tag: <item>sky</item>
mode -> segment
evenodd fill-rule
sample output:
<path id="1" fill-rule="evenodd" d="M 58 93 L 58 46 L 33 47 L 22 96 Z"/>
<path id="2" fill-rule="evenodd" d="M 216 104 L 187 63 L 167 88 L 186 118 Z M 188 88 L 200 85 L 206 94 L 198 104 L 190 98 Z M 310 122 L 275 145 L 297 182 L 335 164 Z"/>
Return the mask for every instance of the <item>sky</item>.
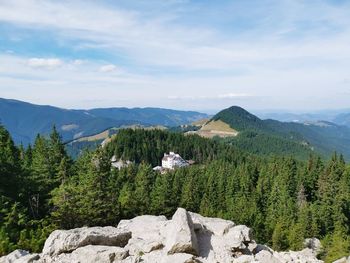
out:
<path id="1" fill-rule="evenodd" d="M 216 0 L 105 0 L 91 1 L 59 0 L 0 0 L 0 97 L 22 100 L 38 104 L 47 104 L 68 108 L 125 107 L 160 107 L 211 112 L 233 105 L 237 105 L 253 110 L 269 109 L 274 110 L 307 111 L 323 109 L 349 108 L 350 94 L 350 0 Z"/>

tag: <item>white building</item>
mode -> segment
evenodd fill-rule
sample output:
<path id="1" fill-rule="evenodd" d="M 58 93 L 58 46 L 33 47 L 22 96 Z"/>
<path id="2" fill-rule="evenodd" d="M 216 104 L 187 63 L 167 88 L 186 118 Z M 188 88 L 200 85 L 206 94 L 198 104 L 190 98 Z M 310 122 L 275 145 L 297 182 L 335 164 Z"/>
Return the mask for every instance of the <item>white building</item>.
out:
<path id="1" fill-rule="evenodd" d="M 163 158 L 162 159 L 162 167 L 166 169 L 170 169 L 172 170 L 176 168 L 181 167 L 189 166 L 189 163 L 180 156 L 180 155 L 173 152 L 171 152 L 168 154 L 165 153 Z"/>

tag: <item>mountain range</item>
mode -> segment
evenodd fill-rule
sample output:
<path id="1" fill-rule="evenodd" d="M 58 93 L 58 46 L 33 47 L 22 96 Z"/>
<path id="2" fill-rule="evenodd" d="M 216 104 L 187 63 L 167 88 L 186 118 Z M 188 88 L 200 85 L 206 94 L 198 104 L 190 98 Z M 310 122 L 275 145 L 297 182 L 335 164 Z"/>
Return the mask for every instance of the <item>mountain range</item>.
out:
<path id="1" fill-rule="evenodd" d="M 208 133 L 207 127 L 211 127 L 212 136 L 224 137 L 227 142 L 254 153 L 269 154 L 279 154 L 298 155 L 305 158 L 311 153 L 315 152 L 325 157 L 329 157 L 335 151 L 341 153 L 348 159 L 350 158 L 350 128 L 346 126 L 326 121 L 313 121 L 300 123 L 294 122 L 283 122 L 271 119 L 263 120 L 252 114 L 242 108 L 236 106 L 232 106 L 219 112 L 207 122 L 198 130 L 194 132 L 200 135 L 204 132 Z M 231 128 L 232 136 L 223 135 L 219 132 L 229 132 L 227 127 Z M 223 131 L 221 127 L 226 127 Z"/>
<path id="2" fill-rule="evenodd" d="M 300 123 L 307 122 L 316 122 L 321 120 L 325 121 L 332 122 L 339 125 L 344 125 L 350 127 L 350 109 L 346 109 L 342 110 L 326 110 L 308 113 L 296 113 L 281 111 L 276 111 L 272 112 L 266 111 L 257 111 L 256 114 L 258 116 L 262 119 L 273 119 L 278 120 L 284 122 L 296 122 Z"/>
<path id="3" fill-rule="evenodd" d="M 207 114 L 191 111 L 182 111 L 158 108 L 102 108 L 86 110 L 76 110 L 66 109 L 45 105 L 37 105 L 16 100 L 6 99 L 0 98 L 0 122 L 11 134 L 14 140 L 17 144 L 22 143 L 25 145 L 33 142 L 37 134 L 49 134 L 54 124 L 65 142 L 74 139 L 99 133 L 111 127 L 120 127 L 124 125 L 132 125 L 137 124 L 146 126 L 159 125 L 171 127 L 186 124 L 200 119 L 207 118 Z"/>
<path id="4" fill-rule="evenodd" d="M 168 127 L 175 131 L 180 131 L 197 134 L 208 138 L 221 137 L 226 142 L 253 153 L 266 155 L 271 154 L 296 155 L 305 159 L 309 154 L 315 152 L 325 157 L 329 157 L 335 151 L 343 154 L 346 159 L 350 159 L 350 126 L 350 114 L 340 113 L 333 115 L 334 122 L 327 120 L 320 121 L 315 118 L 300 122 L 290 121 L 285 122 L 269 119 L 262 119 L 240 107 L 235 106 L 222 110 L 211 118 L 206 114 L 193 111 L 182 111 L 158 108 L 101 108 L 86 110 L 73 110 L 44 105 L 36 105 L 20 101 L 0 98 L 0 122 L 11 134 L 17 144 L 21 143 L 25 145 L 34 141 L 37 134 L 48 135 L 54 124 L 65 142 L 78 142 L 79 148 L 89 145 L 97 146 L 101 142 L 93 143 L 96 139 L 103 140 L 105 132 L 107 137 L 116 132 L 118 128 L 129 127 Z M 179 130 L 175 127 L 183 127 Z M 83 137 L 81 141 L 76 140 Z"/>

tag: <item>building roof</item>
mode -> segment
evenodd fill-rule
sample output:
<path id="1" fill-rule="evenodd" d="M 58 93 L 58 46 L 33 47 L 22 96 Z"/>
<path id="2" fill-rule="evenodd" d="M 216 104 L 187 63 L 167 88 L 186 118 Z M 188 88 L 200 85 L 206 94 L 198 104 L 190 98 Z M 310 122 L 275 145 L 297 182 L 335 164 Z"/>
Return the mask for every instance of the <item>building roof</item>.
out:
<path id="1" fill-rule="evenodd" d="M 168 154 L 164 153 L 164 158 L 163 156 L 162 161 L 168 161 L 170 159 L 175 159 L 182 160 L 182 157 L 180 155 L 173 152 L 171 152 Z"/>

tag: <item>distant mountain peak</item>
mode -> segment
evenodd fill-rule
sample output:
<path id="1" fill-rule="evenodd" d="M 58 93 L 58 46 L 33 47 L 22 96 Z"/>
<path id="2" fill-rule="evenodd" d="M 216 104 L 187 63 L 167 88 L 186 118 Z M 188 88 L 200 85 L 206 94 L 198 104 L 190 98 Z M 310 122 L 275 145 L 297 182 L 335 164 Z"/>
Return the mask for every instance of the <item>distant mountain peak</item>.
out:
<path id="1" fill-rule="evenodd" d="M 228 108 L 221 111 L 215 115 L 212 119 L 212 121 L 215 121 L 220 120 L 228 124 L 232 128 L 236 130 L 241 131 L 249 129 L 258 129 L 263 127 L 264 125 L 263 121 L 243 108 L 238 106 L 232 106 Z"/>
<path id="2" fill-rule="evenodd" d="M 234 106 L 231 106 L 227 108 L 222 110 L 223 111 L 227 110 L 234 111 L 242 111 L 248 113 L 250 113 L 242 107 L 236 105 L 232 105 Z"/>

